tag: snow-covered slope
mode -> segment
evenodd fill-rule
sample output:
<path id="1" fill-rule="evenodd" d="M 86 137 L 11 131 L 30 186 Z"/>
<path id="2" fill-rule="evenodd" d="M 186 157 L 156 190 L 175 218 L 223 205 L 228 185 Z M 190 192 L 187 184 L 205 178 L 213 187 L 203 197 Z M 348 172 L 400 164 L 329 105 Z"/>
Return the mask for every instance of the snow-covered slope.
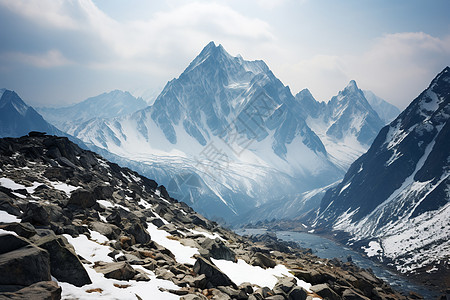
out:
<path id="1" fill-rule="evenodd" d="M 308 125 L 320 138 L 324 144 L 327 151 L 330 155 L 330 159 L 344 170 L 347 170 L 350 165 L 353 161 L 367 150 L 377 134 L 384 124 L 375 111 L 367 101 L 362 91 L 357 87 L 356 82 L 352 80 L 348 85 L 327 103 L 321 102 L 317 102 L 307 89 L 303 90 L 296 95 L 296 99 L 300 104 L 303 110 L 303 115 Z"/>
<path id="2" fill-rule="evenodd" d="M 321 141 L 305 122 L 300 104 L 292 95 L 289 89 L 278 80 L 263 61 L 245 61 L 241 56 L 233 57 L 227 53 L 221 45 L 217 46 L 212 42 L 205 47 L 180 76 L 167 84 L 152 106 L 129 115 L 108 120 L 93 120 L 85 124 L 73 133 L 86 142 L 126 159 L 140 162 L 141 172 L 164 183 L 172 193 L 209 217 L 222 217 L 230 219 L 237 217 L 243 212 L 279 197 L 274 190 L 283 185 L 284 195 L 293 195 L 330 184 L 340 178 L 343 173 L 328 159 L 328 155 Z"/>
<path id="3" fill-rule="evenodd" d="M 363 92 L 365 97 L 374 110 L 375 110 L 383 122 L 386 124 L 390 123 L 393 120 L 400 114 L 400 110 L 395 106 L 389 103 L 385 100 L 379 97 L 372 92 L 373 91 L 364 90 Z"/>
<path id="4" fill-rule="evenodd" d="M 352 243 L 365 248 L 368 255 L 391 261 L 401 272 L 445 272 L 448 276 L 450 247 L 450 134 L 450 68 L 446 67 L 432 82 L 430 86 L 415 99 L 392 123 L 381 130 L 368 152 L 353 163 L 342 182 L 335 188 L 329 190 L 323 198 L 316 225 L 344 231 L 350 233 Z"/>
<path id="5" fill-rule="evenodd" d="M 73 135 L 77 128 L 77 127 L 92 119 L 96 119 L 110 118 L 129 114 L 146 107 L 147 105 L 143 99 L 134 97 L 128 92 L 124 92 L 119 90 L 115 90 L 108 93 L 104 93 L 94 97 L 89 98 L 77 104 L 71 106 L 59 108 L 37 108 L 37 111 L 44 116 L 44 118 L 60 129 Z"/>

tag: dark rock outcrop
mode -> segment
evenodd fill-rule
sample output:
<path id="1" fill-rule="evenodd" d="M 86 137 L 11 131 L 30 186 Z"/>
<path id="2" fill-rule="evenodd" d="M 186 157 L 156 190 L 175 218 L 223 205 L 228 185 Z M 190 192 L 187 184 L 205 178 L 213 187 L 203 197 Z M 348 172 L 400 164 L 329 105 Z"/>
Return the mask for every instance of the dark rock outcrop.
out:
<path id="1" fill-rule="evenodd" d="M 220 286 L 231 286 L 237 289 L 237 287 L 226 274 L 225 274 L 210 261 L 200 256 L 197 256 L 195 264 L 193 269 L 196 274 L 204 274 L 207 279 L 207 287 L 210 288 Z"/>
<path id="2" fill-rule="evenodd" d="M 67 241 L 63 236 L 47 236 L 40 239 L 36 242 L 36 245 L 48 251 L 50 255 L 50 264 L 51 274 L 60 281 L 67 282 L 79 287 L 88 284 L 92 283 L 87 273 L 71 245 Z"/>

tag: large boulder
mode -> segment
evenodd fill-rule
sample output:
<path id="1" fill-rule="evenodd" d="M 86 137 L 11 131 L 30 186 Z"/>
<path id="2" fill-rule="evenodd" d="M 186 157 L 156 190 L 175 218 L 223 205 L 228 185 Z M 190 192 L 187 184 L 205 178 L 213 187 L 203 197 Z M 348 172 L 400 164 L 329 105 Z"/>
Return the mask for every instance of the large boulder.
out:
<path id="1" fill-rule="evenodd" d="M 136 270 L 128 263 L 126 262 L 122 262 L 108 263 L 100 262 L 102 263 L 97 263 L 97 264 L 94 268 L 97 272 L 102 273 L 103 273 L 106 278 L 110 278 L 120 280 L 129 280 L 133 279 L 136 274 Z"/>
<path id="2" fill-rule="evenodd" d="M 273 289 L 272 289 L 274 294 L 280 295 L 287 296 L 292 289 L 296 286 L 296 279 L 291 277 L 292 278 L 286 277 L 288 278 L 280 278 L 275 285 Z"/>
<path id="3" fill-rule="evenodd" d="M 47 281 L 51 280 L 50 269 L 50 262 L 49 255 L 47 251 L 30 244 L 2 254 L 0 254 L 0 285 L 8 285 L 27 286 L 40 281 Z"/>
<path id="4" fill-rule="evenodd" d="M 269 268 L 273 268 L 276 266 L 276 262 L 273 259 L 266 255 L 262 253 L 258 252 L 256 252 L 253 256 L 250 261 L 250 264 L 254 266 L 259 266 L 265 269 Z"/>
<path id="5" fill-rule="evenodd" d="M 36 245 L 48 251 L 50 255 L 50 262 L 51 274 L 60 281 L 67 282 L 79 287 L 83 286 L 83 285 L 92 283 L 86 271 L 71 245 L 67 241 L 65 237 L 61 236 L 53 236 L 49 235 L 41 238 L 36 243 Z"/>
<path id="6" fill-rule="evenodd" d="M 133 236 L 134 236 L 136 242 L 141 244 L 145 244 L 149 242 L 151 240 L 150 236 L 141 223 L 137 222 L 132 222 L 134 223 L 128 223 L 124 228 L 125 231 L 129 234 Z"/>
<path id="7" fill-rule="evenodd" d="M 83 189 L 79 189 L 72 192 L 72 193 L 68 202 L 68 205 L 72 205 L 79 206 L 83 208 L 89 208 L 96 204 L 97 203 L 93 193 L 89 191 Z"/>
<path id="8" fill-rule="evenodd" d="M 362 295 L 351 289 L 347 289 L 343 292 L 342 297 L 345 300 L 370 300 L 370 299 Z"/>
<path id="9" fill-rule="evenodd" d="M 28 240 L 25 239 L 12 234 L 2 234 L 4 235 L 0 235 L 0 254 L 2 254 L 19 249 L 20 248 L 27 246 L 31 244 Z"/>
<path id="10" fill-rule="evenodd" d="M 29 202 L 27 205 L 25 210 L 21 217 L 22 221 L 25 222 L 29 222 L 33 224 L 40 225 L 48 225 L 51 221 L 49 209 L 43 205 L 33 202 Z"/>
<path id="11" fill-rule="evenodd" d="M 311 286 L 310 289 L 312 291 L 323 298 L 333 300 L 339 300 L 341 299 L 339 295 L 334 291 L 326 284 L 319 284 L 317 285 Z"/>
<path id="12" fill-rule="evenodd" d="M 121 230 L 116 226 L 112 224 L 96 221 L 90 222 L 88 228 L 99 233 L 105 236 L 109 239 L 117 239 L 117 238 L 120 234 Z"/>
<path id="13" fill-rule="evenodd" d="M 0 299 L 20 300 L 27 299 L 52 300 L 57 300 L 61 299 L 61 294 L 62 290 L 55 281 L 42 281 L 37 283 L 36 283 L 29 286 L 21 289 L 15 292 L 0 293 Z"/>
<path id="14" fill-rule="evenodd" d="M 34 226 L 29 223 L 18 223 L 14 222 L 16 223 L 11 223 L 3 225 L 0 225 L 0 229 L 3 229 L 7 231 L 12 231 L 16 233 L 18 235 L 27 238 L 29 238 L 37 233 L 34 227 Z"/>
<path id="15" fill-rule="evenodd" d="M 193 269 L 196 274 L 204 274 L 208 280 L 207 287 L 211 288 L 219 286 L 231 286 L 237 288 L 234 282 L 232 282 L 230 278 L 225 274 L 210 261 L 201 256 L 197 256 L 195 264 Z"/>
<path id="16" fill-rule="evenodd" d="M 208 256 L 209 256 L 216 259 L 222 259 L 231 261 L 235 262 L 236 260 L 236 256 L 234 252 L 230 249 L 218 238 L 214 239 L 207 238 L 201 243 L 201 247 L 206 251 L 207 251 Z"/>
<path id="17" fill-rule="evenodd" d="M 288 300 L 306 300 L 308 295 L 307 291 L 303 288 L 298 286 L 296 286 L 289 292 L 288 296 Z"/>

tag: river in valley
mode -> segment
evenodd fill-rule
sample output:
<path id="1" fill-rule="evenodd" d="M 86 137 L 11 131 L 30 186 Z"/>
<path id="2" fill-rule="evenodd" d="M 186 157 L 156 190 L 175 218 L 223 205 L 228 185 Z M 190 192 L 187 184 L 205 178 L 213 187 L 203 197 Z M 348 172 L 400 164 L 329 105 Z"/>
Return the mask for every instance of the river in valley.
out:
<path id="1" fill-rule="evenodd" d="M 353 263 L 362 268 L 371 268 L 375 275 L 387 282 L 395 289 L 406 294 L 410 291 L 413 291 L 421 295 L 426 299 L 437 299 L 440 294 L 437 292 L 415 284 L 410 282 L 405 278 L 387 269 L 381 265 L 363 256 L 359 253 L 326 238 L 312 234 L 301 232 L 276 231 L 277 237 L 283 240 L 297 242 L 302 248 L 311 248 L 314 254 L 319 257 L 328 259 L 337 258 L 346 263 L 348 256 L 351 256 Z M 266 232 L 264 229 L 241 229 L 234 231 L 240 235 L 262 234 Z"/>

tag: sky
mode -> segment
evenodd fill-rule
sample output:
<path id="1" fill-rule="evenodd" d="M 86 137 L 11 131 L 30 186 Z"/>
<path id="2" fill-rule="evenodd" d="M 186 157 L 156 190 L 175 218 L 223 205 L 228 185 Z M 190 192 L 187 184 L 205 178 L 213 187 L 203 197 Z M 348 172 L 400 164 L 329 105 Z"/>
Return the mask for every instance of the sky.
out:
<path id="1" fill-rule="evenodd" d="M 158 1 L 134 0 L 0 0 L 0 87 L 15 90 L 29 105 L 54 107 L 70 105 L 96 95 L 116 89 L 130 91 L 136 96 L 155 97 L 169 81 L 179 75 L 210 41 L 220 44 L 233 56 L 240 54 L 247 60 L 264 60 L 275 75 L 295 94 L 307 87 L 318 101 L 327 101 L 345 87 L 353 78 L 361 89 L 370 90 L 386 100 L 403 109 L 428 86 L 431 80 L 450 63 L 450 1 L 446 0 L 342 0 L 232 0 L 214 1 L 164 0 Z"/>

